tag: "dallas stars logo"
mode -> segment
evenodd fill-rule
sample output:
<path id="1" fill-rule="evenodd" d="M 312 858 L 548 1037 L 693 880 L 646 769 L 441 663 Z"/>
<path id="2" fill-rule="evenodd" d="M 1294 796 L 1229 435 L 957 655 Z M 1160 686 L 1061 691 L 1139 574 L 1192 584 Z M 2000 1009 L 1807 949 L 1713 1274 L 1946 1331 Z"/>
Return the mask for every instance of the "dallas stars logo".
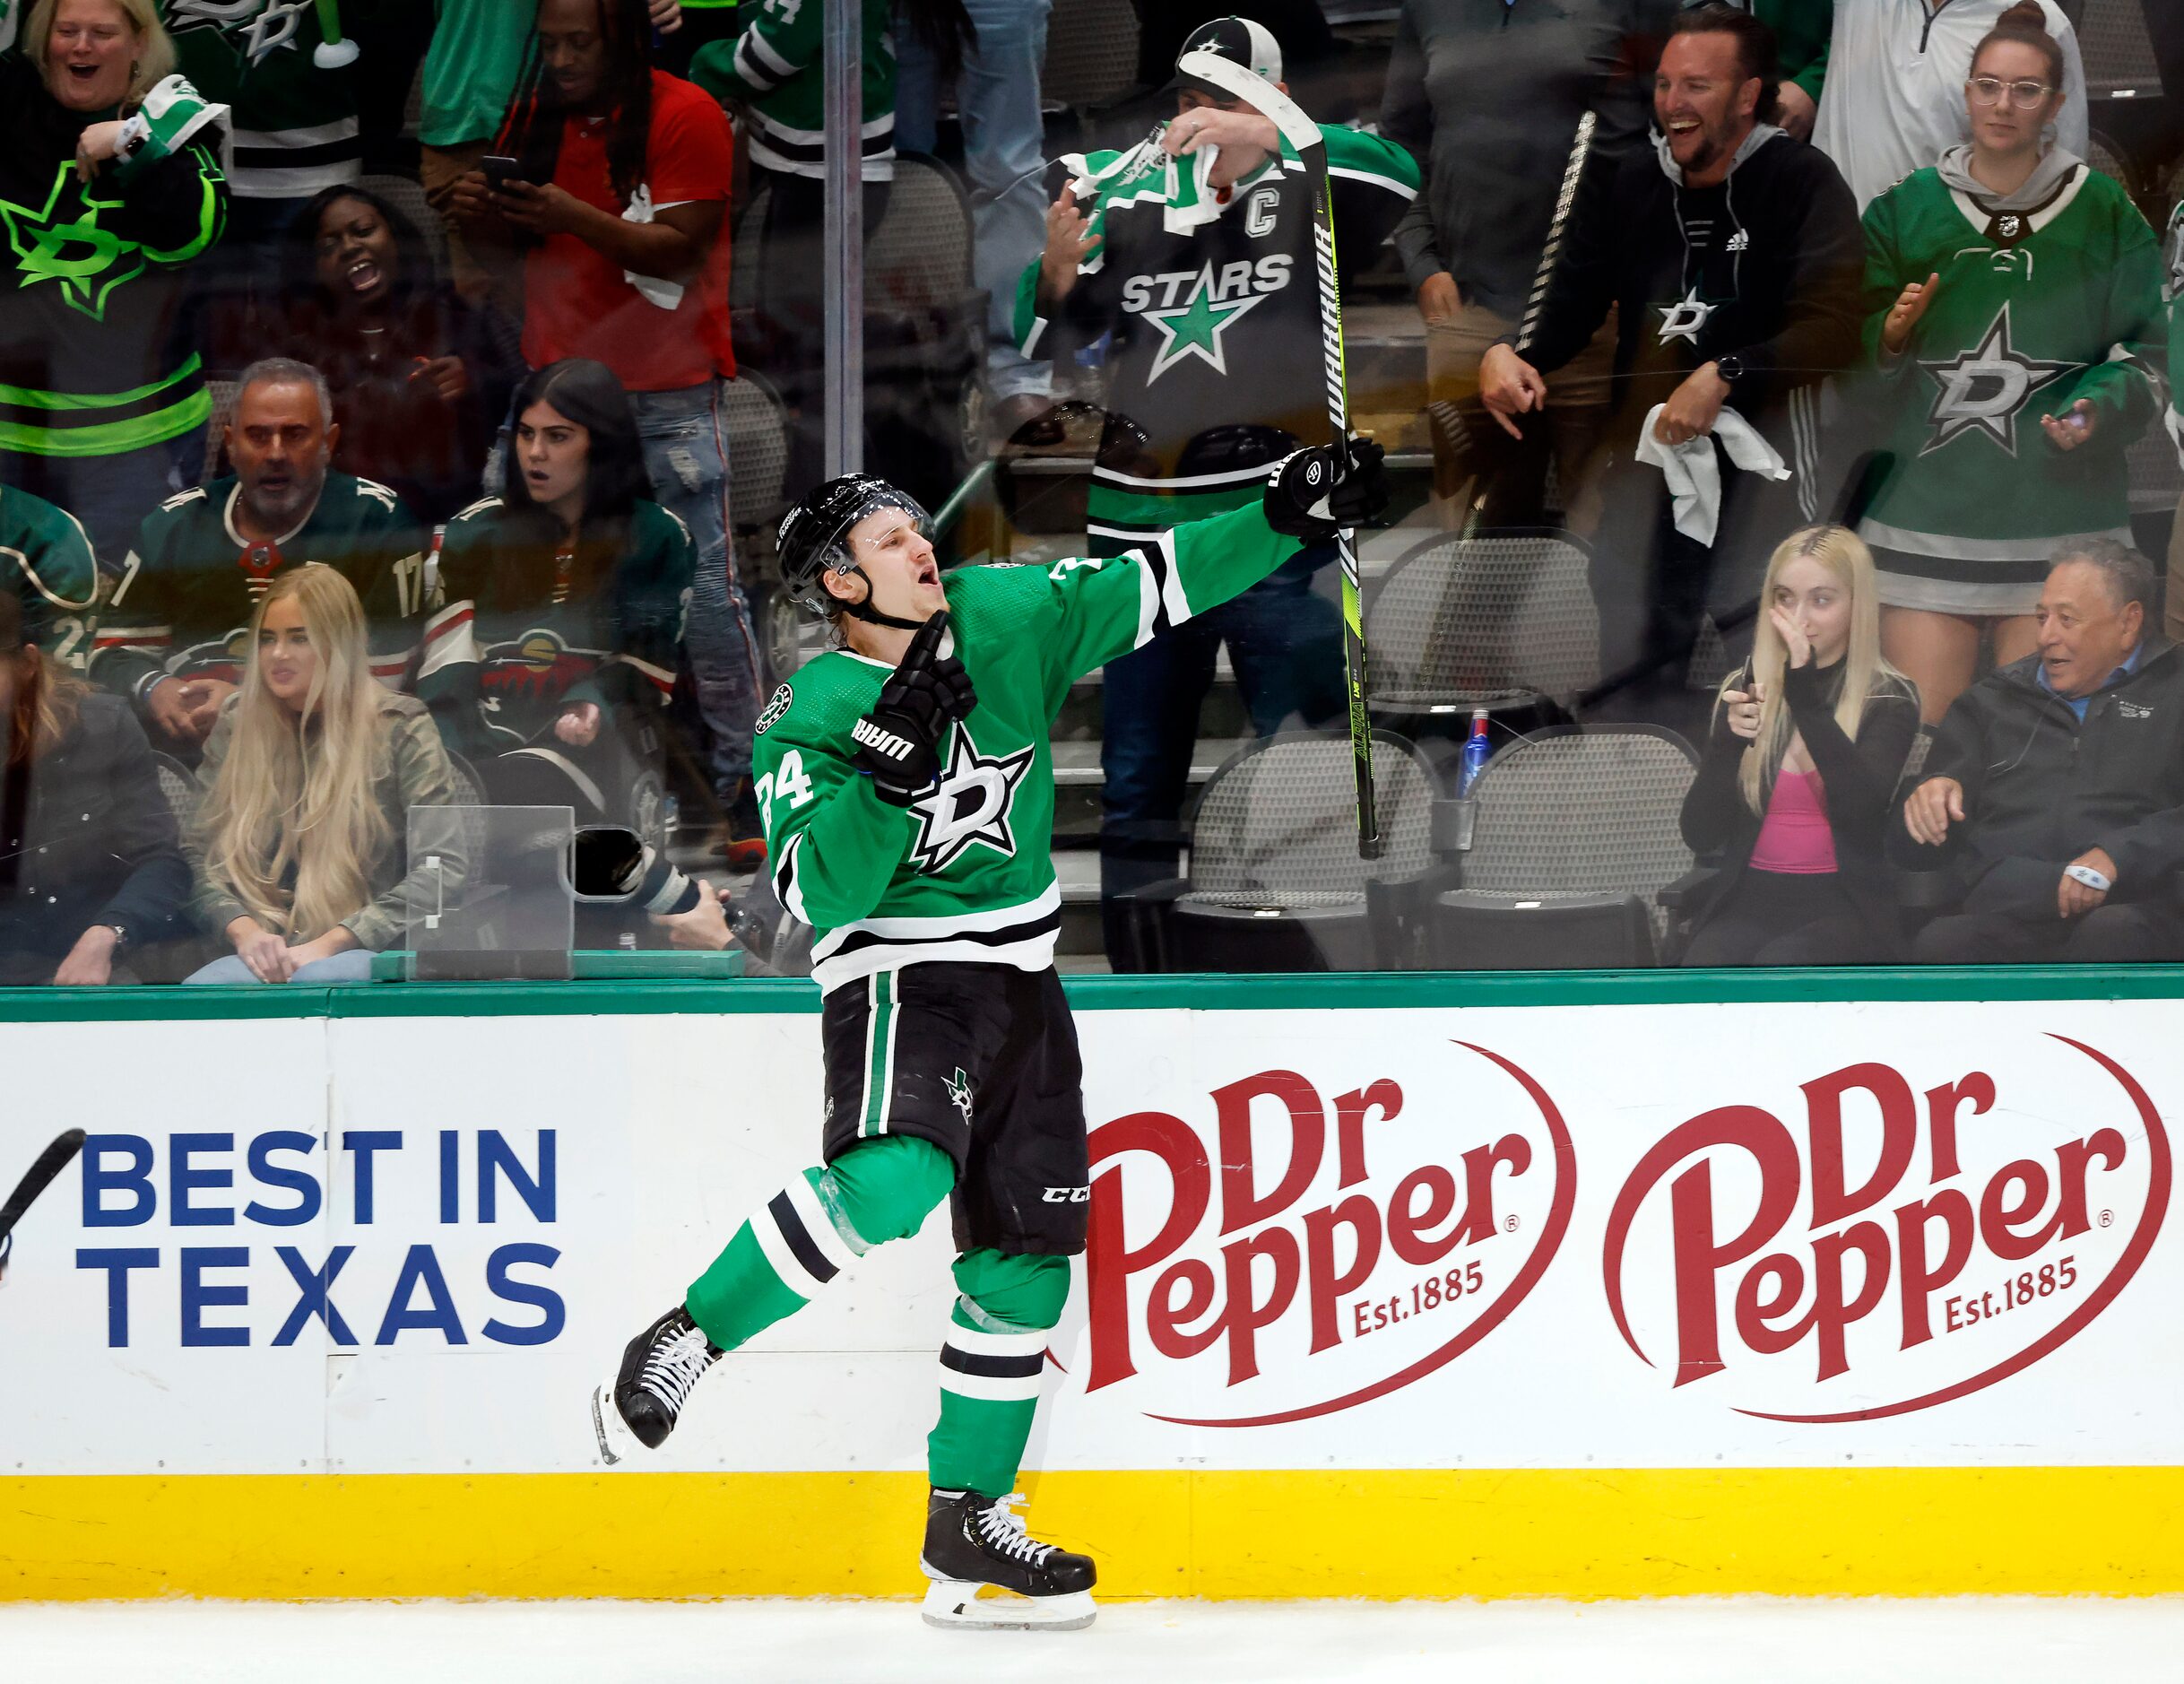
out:
<path id="1" fill-rule="evenodd" d="M 975 843 L 1011 858 L 1016 852 L 1010 818 L 1015 794 L 1035 756 L 1031 747 L 999 758 L 981 755 L 966 725 L 957 723 L 949 763 L 934 791 L 911 805 L 920 827 L 910 856 L 917 870 L 932 874 L 944 870 Z"/>
<path id="2" fill-rule="evenodd" d="M 1921 366 L 1938 386 L 1928 416 L 1932 430 L 1920 455 L 1935 453 L 1970 431 L 1983 430 L 2009 456 L 2016 456 L 2015 418 L 2033 395 L 2073 370 L 2074 363 L 2036 360 L 2015 351 L 2011 342 L 2009 305 L 2005 302 L 1978 345 L 1953 359 L 1922 361 Z"/>
<path id="3" fill-rule="evenodd" d="M 1185 303 L 1177 308 L 1144 312 L 1144 318 L 1165 336 L 1147 377 L 1148 385 L 1187 357 L 1197 356 L 1223 376 L 1227 373 L 1221 336 L 1226 329 L 1263 299 L 1264 294 L 1251 294 L 1217 302 L 1213 265 L 1209 261 L 1200 273 Z"/>
<path id="4" fill-rule="evenodd" d="M 175 0 L 169 12 L 169 26 L 175 30 L 212 26 L 232 38 L 240 56 L 254 67 L 274 49 L 299 50 L 297 38 L 301 16 L 313 8 L 316 0 Z"/>
<path id="5" fill-rule="evenodd" d="M 1674 306 L 1655 307 L 1664 317 L 1660 332 L 1660 343 L 1664 344 L 1679 338 L 1694 342 L 1717 307 L 1702 299 L 1695 285 Z"/>
<path id="6" fill-rule="evenodd" d="M 102 212 L 119 209 L 119 201 L 99 199 L 89 187 L 82 192 L 75 221 L 58 221 L 62 201 L 74 176 L 72 161 L 60 165 L 45 204 L 39 211 L 0 198 L 0 218 L 16 257 L 22 290 L 49 281 L 59 284 L 68 304 L 95 319 L 102 319 L 106 303 L 113 290 L 141 273 L 144 266 L 139 247 L 99 224 Z"/>
<path id="7" fill-rule="evenodd" d="M 951 1078 L 946 1080 L 945 1085 L 950 1099 L 958 1108 L 966 1126 L 972 1124 L 974 1102 L 971 1085 L 966 1073 L 961 1067 L 957 1067 Z"/>

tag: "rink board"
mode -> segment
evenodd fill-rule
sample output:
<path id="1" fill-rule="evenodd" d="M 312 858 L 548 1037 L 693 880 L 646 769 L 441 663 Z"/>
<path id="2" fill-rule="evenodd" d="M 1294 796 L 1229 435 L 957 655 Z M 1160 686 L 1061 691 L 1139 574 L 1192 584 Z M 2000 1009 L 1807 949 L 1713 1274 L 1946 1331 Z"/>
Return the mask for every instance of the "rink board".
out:
<path id="1" fill-rule="evenodd" d="M 1090 1186 L 1049 1193 L 1088 1204 L 1093 1242 L 1061 1328 L 1024 1480 L 1040 1532 L 1096 1554 L 1108 1594 L 1252 1597 L 2184 1590 L 2184 1263 L 2172 1234 L 2171 1111 L 2184 1086 L 2172 974 L 2147 971 L 1129 981 L 1075 983 L 1094 1164 Z M 640 1473 L 597 1466 L 584 1402 L 631 1332 L 677 1298 L 739 1220 L 813 1155 L 819 1103 L 816 994 L 802 984 L 1 995 L 0 1184 L 71 1122 L 93 1132 L 86 1154 L 25 1218 L 0 1301 L 0 1597 L 909 1594 L 938 1347 L 951 1300 L 946 1220 L 881 1252 L 709 1376 L 672 1444 Z"/>

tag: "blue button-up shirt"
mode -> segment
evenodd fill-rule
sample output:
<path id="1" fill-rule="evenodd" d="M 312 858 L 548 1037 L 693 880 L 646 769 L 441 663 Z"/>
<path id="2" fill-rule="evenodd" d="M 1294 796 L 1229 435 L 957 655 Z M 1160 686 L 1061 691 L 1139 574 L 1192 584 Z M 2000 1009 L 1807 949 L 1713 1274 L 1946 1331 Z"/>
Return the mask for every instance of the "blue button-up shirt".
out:
<path id="1" fill-rule="evenodd" d="M 2109 676 L 2103 684 L 2111 684 L 2137 669 L 2144 651 L 2144 639 Z M 2071 708 L 2079 723 L 2084 723 L 2092 699 L 2091 695 L 2080 698 L 2061 698 Z M 2051 695 L 2057 694 L 2050 680 L 2044 664 L 2036 664 L 2035 671 L 2040 685 Z"/>

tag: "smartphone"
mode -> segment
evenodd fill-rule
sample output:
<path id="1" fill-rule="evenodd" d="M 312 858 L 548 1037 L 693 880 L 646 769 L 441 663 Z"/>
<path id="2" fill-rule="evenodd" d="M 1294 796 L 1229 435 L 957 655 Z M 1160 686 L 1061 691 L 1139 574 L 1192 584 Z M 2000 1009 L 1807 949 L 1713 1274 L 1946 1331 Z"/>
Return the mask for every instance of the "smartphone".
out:
<path id="1" fill-rule="evenodd" d="M 521 161 L 515 158 L 497 155 L 488 155 L 481 160 L 481 167 L 490 190 L 497 192 L 505 191 L 512 182 L 524 180 Z"/>
<path id="2" fill-rule="evenodd" d="M 1751 695 L 1755 676 L 1754 665 L 1748 659 L 1738 671 L 1727 688 L 1747 696 Z"/>

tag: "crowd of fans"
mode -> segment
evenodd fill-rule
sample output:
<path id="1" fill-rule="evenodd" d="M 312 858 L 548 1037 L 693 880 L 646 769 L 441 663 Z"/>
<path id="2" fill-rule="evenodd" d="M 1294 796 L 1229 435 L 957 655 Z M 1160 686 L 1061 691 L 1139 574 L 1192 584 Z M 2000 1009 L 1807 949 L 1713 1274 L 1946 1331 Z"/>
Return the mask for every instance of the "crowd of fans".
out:
<path id="1" fill-rule="evenodd" d="M 403 936 L 409 808 L 482 798 L 704 846 L 736 870 L 764 856 L 750 758 L 766 676 L 730 505 L 725 382 L 760 368 L 784 400 L 790 498 L 820 480 L 825 401 L 822 0 L 0 1 L 0 982 L 356 980 Z M 1696 744 L 1685 837 L 1722 868 L 1690 916 L 1692 964 L 2184 959 L 2184 530 L 2162 577 L 2134 544 L 2131 447 L 2184 421 L 2169 370 L 2184 291 L 2184 210 L 2164 240 L 2119 181 L 2093 169 L 2079 40 L 2061 0 L 1405 0 L 1355 122 L 1325 126 L 1344 290 L 1393 287 L 1423 337 L 1430 523 L 1476 534 L 1558 524 L 1589 543 L 1606 676 L 1583 716 L 1674 728 Z M 960 144 L 985 346 L 977 371 L 993 437 L 1012 450 L 1064 447 L 1072 394 L 1101 404 L 1082 555 L 1118 555 L 1157 529 L 1248 501 L 1322 398 L 1313 292 L 1262 256 L 1285 238 L 1283 142 L 1251 89 L 1316 98 L 1282 54 L 1327 26 L 1309 0 L 1169 19 L 1235 73 L 1176 77 L 1151 141 L 1061 145 L 1039 93 L 1051 0 L 862 0 L 864 226 L 885 219 L 897 153 Z M 1174 874 L 1200 707 L 1226 646 L 1254 734 L 1339 722 L 1344 688 L 1326 549 L 1106 673 L 1102 892 Z M 632 940 L 706 947 L 728 940 L 716 890 L 700 883 L 627 913 Z M 1223 355 L 1250 339 L 1301 309 L 1297 356 Z M 1903 917 L 1903 875 L 1942 884 L 1930 920 Z M 2155 48 L 2174 53 L 2174 20 L 2147 5 Z"/>

